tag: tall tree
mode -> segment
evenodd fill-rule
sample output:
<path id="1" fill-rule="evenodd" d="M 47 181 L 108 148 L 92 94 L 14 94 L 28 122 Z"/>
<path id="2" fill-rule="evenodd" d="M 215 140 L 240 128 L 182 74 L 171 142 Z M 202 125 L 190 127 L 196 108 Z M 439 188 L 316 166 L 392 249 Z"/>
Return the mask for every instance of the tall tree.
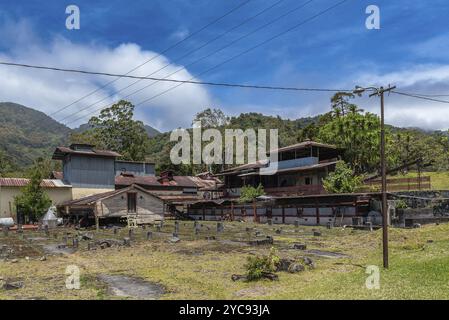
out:
<path id="1" fill-rule="evenodd" d="M 125 160 L 138 161 L 144 161 L 149 139 L 145 129 L 144 124 L 140 121 L 133 120 L 134 106 L 128 101 L 122 100 L 108 108 L 101 110 L 99 117 L 93 117 L 89 120 L 89 124 L 92 128 L 84 135 L 93 142 L 98 141 L 102 147 L 119 152 Z"/>
<path id="2" fill-rule="evenodd" d="M 15 205 L 18 210 L 22 210 L 29 217 L 30 221 L 35 221 L 45 214 L 46 210 L 51 206 L 51 200 L 42 188 L 41 185 L 42 179 L 43 179 L 41 170 L 35 166 L 33 171 L 32 171 L 28 185 L 23 188 L 21 194 L 15 197 L 14 201 Z"/>
<path id="3" fill-rule="evenodd" d="M 212 108 L 207 108 L 201 112 L 197 113 L 192 123 L 192 124 L 197 121 L 201 122 L 202 127 L 207 128 L 215 128 L 222 127 L 228 124 L 229 123 L 229 119 L 223 112 L 223 111 L 217 108 L 211 109 Z"/>

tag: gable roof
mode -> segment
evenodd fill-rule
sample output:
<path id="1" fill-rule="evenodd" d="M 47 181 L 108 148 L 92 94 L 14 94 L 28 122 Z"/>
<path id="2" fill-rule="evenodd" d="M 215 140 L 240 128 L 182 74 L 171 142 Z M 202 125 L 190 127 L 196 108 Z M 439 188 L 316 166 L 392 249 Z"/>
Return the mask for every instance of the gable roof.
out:
<path id="1" fill-rule="evenodd" d="M 166 180 L 159 177 L 153 176 L 137 176 L 127 173 L 115 177 L 115 185 L 122 186 L 126 186 L 134 184 L 141 186 L 154 187 L 173 187 L 194 188 L 198 186 L 188 177 L 186 176 L 173 176 L 171 180 Z"/>
<path id="2" fill-rule="evenodd" d="M 59 206 L 93 206 L 96 202 L 101 201 L 120 194 L 128 192 L 135 189 L 145 193 L 163 201 L 164 200 L 160 197 L 137 185 L 134 184 L 126 188 L 114 190 L 102 193 L 100 193 L 69 201 L 64 202 Z"/>
<path id="3" fill-rule="evenodd" d="M 89 150 L 84 149 L 80 150 L 76 150 L 69 147 L 65 147 L 61 146 L 56 148 L 53 154 L 52 159 L 55 160 L 63 160 L 66 155 L 71 154 L 90 156 L 109 157 L 114 157 L 112 158 L 121 157 L 121 154 L 118 153 L 114 151 L 106 150 L 98 150 L 94 148 L 93 148 Z"/>
<path id="4" fill-rule="evenodd" d="M 281 152 L 293 150 L 303 149 L 309 147 L 315 147 L 331 149 L 337 150 L 338 149 L 336 146 L 328 144 L 316 142 L 311 140 L 307 140 L 299 143 L 280 148 L 272 150 L 270 150 L 270 153 L 277 152 Z"/>

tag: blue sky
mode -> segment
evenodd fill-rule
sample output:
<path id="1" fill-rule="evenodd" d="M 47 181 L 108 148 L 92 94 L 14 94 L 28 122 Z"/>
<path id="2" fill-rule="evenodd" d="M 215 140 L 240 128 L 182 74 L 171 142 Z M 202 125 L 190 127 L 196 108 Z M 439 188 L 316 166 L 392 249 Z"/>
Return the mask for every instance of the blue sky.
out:
<path id="1" fill-rule="evenodd" d="M 188 79 L 194 76 L 196 80 L 266 85 L 349 89 L 357 85 L 377 85 L 396 84 L 402 91 L 435 94 L 449 92 L 449 33 L 447 20 L 449 5 L 445 0 L 386 1 L 376 0 L 349 0 L 340 6 L 292 31 L 210 72 L 200 75 L 204 71 L 252 47 L 333 5 L 340 0 L 315 0 L 280 20 L 202 61 L 191 65 L 196 60 L 226 45 L 307 1 L 289 0 L 251 0 L 233 13 L 132 73 L 145 76 L 168 63 L 174 63 L 155 75 L 162 77 L 181 68 L 172 78 Z M 208 1 L 157 0 L 111 1 L 51 1 L 44 2 L 31 0 L 18 2 L 0 0 L 0 60 L 123 73 L 160 53 L 184 37 L 193 33 L 246 0 Z M 245 89 L 231 89 L 189 85 L 183 85 L 136 107 L 137 117 L 161 130 L 166 130 L 189 125 L 194 114 L 207 107 L 218 107 L 232 115 L 242 112 L 257 112 L 291 118 L 315 115 L 329 110 L 330 94 L 261 91 Z M 141 82 L 124 91 L 119 90 L 135 81 L 124 78 L 102 89 L 111 78 L 86 76 L 17 69 L 1 66 L 0 71 L 7 75 L 0 82 L 0 100 L 18 102 L 51 114 L 88 93 L 98 89 L 95 94 L 55 114 L 54 118 L 73 127 L 87 121 L 92 112 L 148 84 Z M 388 97 L 387 122 L 402 126 L 417 126 L 429 129 L 449 129 L 449 113 L 447 105 L 416 100 L 392 95 Z M 156 83 L 127 98 L 136 104 L 162 92 L 174 84 Z M 73 3 L 81 9 L 81 30 L 67 30 L 65 8 Z M 365 28 L 366 7 L 373 4 L 380 8 L 381 30 L 369 30 Z M 274 4 L 277 4 L 261 15 L 187 57 L 178 58 Z M 364 109 L 377 112 L 378 100 L 363 98 L 356 101 Z"/>

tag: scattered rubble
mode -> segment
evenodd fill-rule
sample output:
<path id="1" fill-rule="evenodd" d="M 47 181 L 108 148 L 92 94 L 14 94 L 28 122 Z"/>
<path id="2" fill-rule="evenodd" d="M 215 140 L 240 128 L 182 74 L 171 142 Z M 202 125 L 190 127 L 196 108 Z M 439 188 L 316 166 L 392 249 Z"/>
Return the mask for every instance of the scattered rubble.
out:
<path id="1" fill-rule="evenodd" d="M 293 245 L 293 249 L 301 250 L 305 250 L 307 249 L 307 245 L 302 243 L 294 243 Z"/>
<path id="2" fill-rule="evenodd" d="M 256 245 L 254 246 L 263 245 L 269 245 L 273 244 L 273 237 L 269 236 L 264 237 L 266 238 L 260 239 L 250 240 L 249 243 L 251 245 Z"/>
<path id="3" fill-rule="evenodd" d="M 7 280 L 0 280 L 0 288 L 4 290 L 16 290 L 22 288 L 24 285 L 23 281 L 17 281 L 11 282 Z"/>

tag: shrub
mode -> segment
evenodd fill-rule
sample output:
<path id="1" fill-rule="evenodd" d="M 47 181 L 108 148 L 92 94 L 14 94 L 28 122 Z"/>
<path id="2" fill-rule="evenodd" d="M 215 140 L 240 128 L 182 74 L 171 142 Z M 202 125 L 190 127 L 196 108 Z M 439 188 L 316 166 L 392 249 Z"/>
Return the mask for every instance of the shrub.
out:
<path id="1" fill-rule="evenodd" d="M 246 273 L 248 281 L 254 281 L 262 278 L 264 274 L 274 272 L 279 261 L 280 260 L 276 253 L 275 248 L 271 248 L 269 256 L 252 256 L 248 257 L 248 261 L 245 267 L 247 271 Z"/>

